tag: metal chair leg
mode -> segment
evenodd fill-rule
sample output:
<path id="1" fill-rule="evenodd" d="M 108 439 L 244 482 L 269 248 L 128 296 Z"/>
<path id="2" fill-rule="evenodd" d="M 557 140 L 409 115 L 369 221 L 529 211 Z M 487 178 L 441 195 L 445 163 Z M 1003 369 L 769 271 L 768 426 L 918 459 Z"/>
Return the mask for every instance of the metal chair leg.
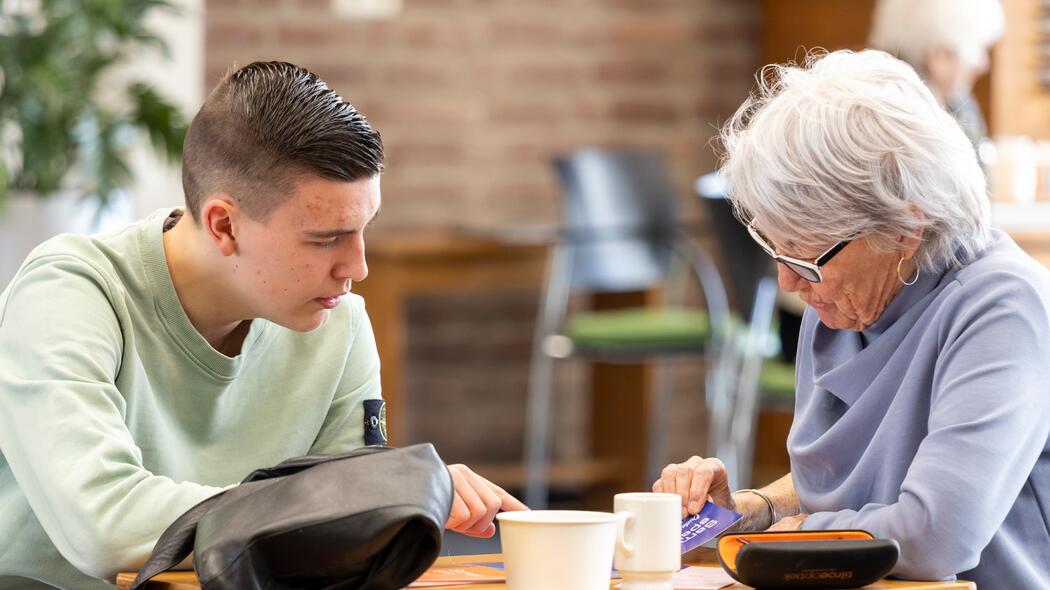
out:
<path id="1" fill-rule="evenodd" d="M 708 437 L 706 454 L 721 460 L 724 464 L 732 486 L 736 486 L 737 458 L 730 441 L 733 410 L 733 392 L 736 386 L 737 367 L 739 360 L 735 335 L 728 332 L 721 343 L 722 348 L 711 351 L 708 361 L 707 375 L 705 381 L 705 400 L 708 411 Z"/>
<path id="2" fill-rule="evenodd" d="M 550 459 L 551 403 L 553 395 L 553 359 L 540 350 L 534 352 L 529 375 L 525 454 L 526 472 L 526 483 L 524 493 L 524 502 L 533 509 L 545 509 L 548 502 L 548 471 Z"/>
<path id="3" fill-rule="evenodd" d="M 744 348 L 736 399 L 734 406 L 730 435 L 731 446 L 736 457 L 737 486 L 748 487 L 752 485 L 751 476 L 755 438 L 755 427 L 759 405 L 759 379 L 765 356 L 766 341 L 770 332 L 777 288 L 776 281 L 769 276 L 760 281 L 757 287 L 746 342 Z"/>
<path id="4" fill-rule="evenodd" d="M 649 405 L 649 416 L 647 432 L 647 443 L 645 469 L 646 484 L 653 482 L 658 478 L 663 466 L 667 460 L 668 446 L 669 408 L 672 400 L 673 388 L 673 365 L 669 362 L 664 362 L 657 365 L 654 370 L 654 386 Z"/>
<path id="5" fill-rule="evenodd" d="M 575 250 L 568 246 L 556 246 L 551 252 L 547 282 L 541 300 L 533 344 L 529 375 L 524 448 L 526 474 L 524 502 L 533 509 L 546 508 L 548 501 L 548 472 L 550 460 L 551 432 L 551 408 L 554 384 L 554 359 L 546 349 L 546 342 L 557 330 L 567 308 L 570 288 L 572 259 Z"/>

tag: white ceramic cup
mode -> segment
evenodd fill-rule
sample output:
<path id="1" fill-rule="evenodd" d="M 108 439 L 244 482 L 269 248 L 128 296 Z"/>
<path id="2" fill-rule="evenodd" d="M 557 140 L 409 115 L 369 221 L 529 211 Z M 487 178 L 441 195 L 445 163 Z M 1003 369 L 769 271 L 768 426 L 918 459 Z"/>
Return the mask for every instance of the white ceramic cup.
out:
<path id="1" fill-rule="evenodd" d="M 622 535 L 628 514 L 620 515 L 604 512 L 545 510 L 500 513 L 497 517 L 500 524 L 500 537 L 504 559 L 508 590 L 609 590 L 614 548 L 623 546 Z"/>
<path id="2" fill-rule="evenodd" d="M 622 493 L 614 496 L 614 509 L 617 515 L 626 515 L 623 547 L 616 547 L 615 568 L 622 574 L 622 590 L 669 590 L 673 589 L 672 576 L 681 568 L 681 497 L 675 494 L 663 493 Z"/>

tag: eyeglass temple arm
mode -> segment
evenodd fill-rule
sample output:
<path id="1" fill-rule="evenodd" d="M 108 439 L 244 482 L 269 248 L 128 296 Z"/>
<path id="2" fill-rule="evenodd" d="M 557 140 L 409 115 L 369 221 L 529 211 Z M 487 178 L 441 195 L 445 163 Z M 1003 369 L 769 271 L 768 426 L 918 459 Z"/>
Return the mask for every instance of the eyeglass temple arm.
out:
<path id="1" fill-rule="evenodd" d="M 831 248 L 814 261 L 814 264 L 819 267 L 824 264 L 833 257 L 847 245 L 849 244 L 851 240 L 843 240 Z"/>

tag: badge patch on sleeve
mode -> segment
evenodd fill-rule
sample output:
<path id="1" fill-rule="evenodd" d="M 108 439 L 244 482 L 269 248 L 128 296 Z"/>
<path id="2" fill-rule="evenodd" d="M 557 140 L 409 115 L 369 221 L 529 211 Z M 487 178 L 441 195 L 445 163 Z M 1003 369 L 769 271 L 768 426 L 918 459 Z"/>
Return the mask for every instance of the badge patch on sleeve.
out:
<path id="1" fill-rule="evenodd" d="M 364 442 L 366 446 L 385 446 L 387 442 L 386 405 L 385 400 L 379 399 L 370 399 L 363 402 L 364 412 Z"/>

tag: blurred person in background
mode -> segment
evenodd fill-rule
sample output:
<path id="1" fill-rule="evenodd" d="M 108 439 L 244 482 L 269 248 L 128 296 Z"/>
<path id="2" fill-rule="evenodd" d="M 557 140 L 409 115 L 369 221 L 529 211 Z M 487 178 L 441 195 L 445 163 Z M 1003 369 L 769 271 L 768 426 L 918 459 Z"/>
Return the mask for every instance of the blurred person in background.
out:
<path id="1" fill-rule="evenodd" d="M 350 293 L 352 284 L 366 278 L 364 231 L 380 209 L 380 179 L 384 157 L 382 141 L 365 117 L 310 71 L 285 62 L 256 62 L 230 73 L 214 89 L 191 124 L 184 143 L 183 175 L 186 209 L 163 209 L 117 232 L 93 236 L 62 235 L 34 249 L 0 300 L 0 589 L 62 588 L 70 590 L 111 589 L 115 573 L 140 567 L 165 529 L 183 512 L 255 471 L 298 455 L 343 453 L 366 444 L 386 444 L 378 353 L 363 299 Z M 496 511 L 526 508 L 507 493 L 460 464 L 448 467 L 456 492 L 446 527 L 471 536 L 492 537 Z"/>
<path id="2" fill-rule="evenodd" d="M 761 490 L 730 490 L 724 466 L 715 458 L 695 457 L 666 467 L 652 489 L 681 495 L 684 515 L 696 513 L 707 499 L 744 514 L 740 530 L 859 529 L 900 542 L 901 554 L 893 575 L 933 581 L 958 575 L 982 588 L 1046 588 L 1050 572 L 1050 393 L 1050 274 L 1001 231 L 990 228 L 985 179 L 967 137 L 912 68 L 882 51 L 869 50 L 812 56 L 804 67 L 771 66 L 763 71 L 758 88 L 722 130 L 724 153 L 721 169 L 737 214 L 760 246 L 777 261 L 780 287 L 807 302 L 798 347 L 794 417 L 787 443 L 792 472 Z"/>
<path id="3" fill-rule="evenodd" d="M 1004 30 L 1004 14 L 999 0 L 877 0 L 868 46 L 893 54 L 912 65 L 927 84 L 939 102 L 955 117 L 974 146 L 987 136 L 986 124 L 972 92 L 976 80 L 988 70 L 990 49 L 1002 37 Z"/>

